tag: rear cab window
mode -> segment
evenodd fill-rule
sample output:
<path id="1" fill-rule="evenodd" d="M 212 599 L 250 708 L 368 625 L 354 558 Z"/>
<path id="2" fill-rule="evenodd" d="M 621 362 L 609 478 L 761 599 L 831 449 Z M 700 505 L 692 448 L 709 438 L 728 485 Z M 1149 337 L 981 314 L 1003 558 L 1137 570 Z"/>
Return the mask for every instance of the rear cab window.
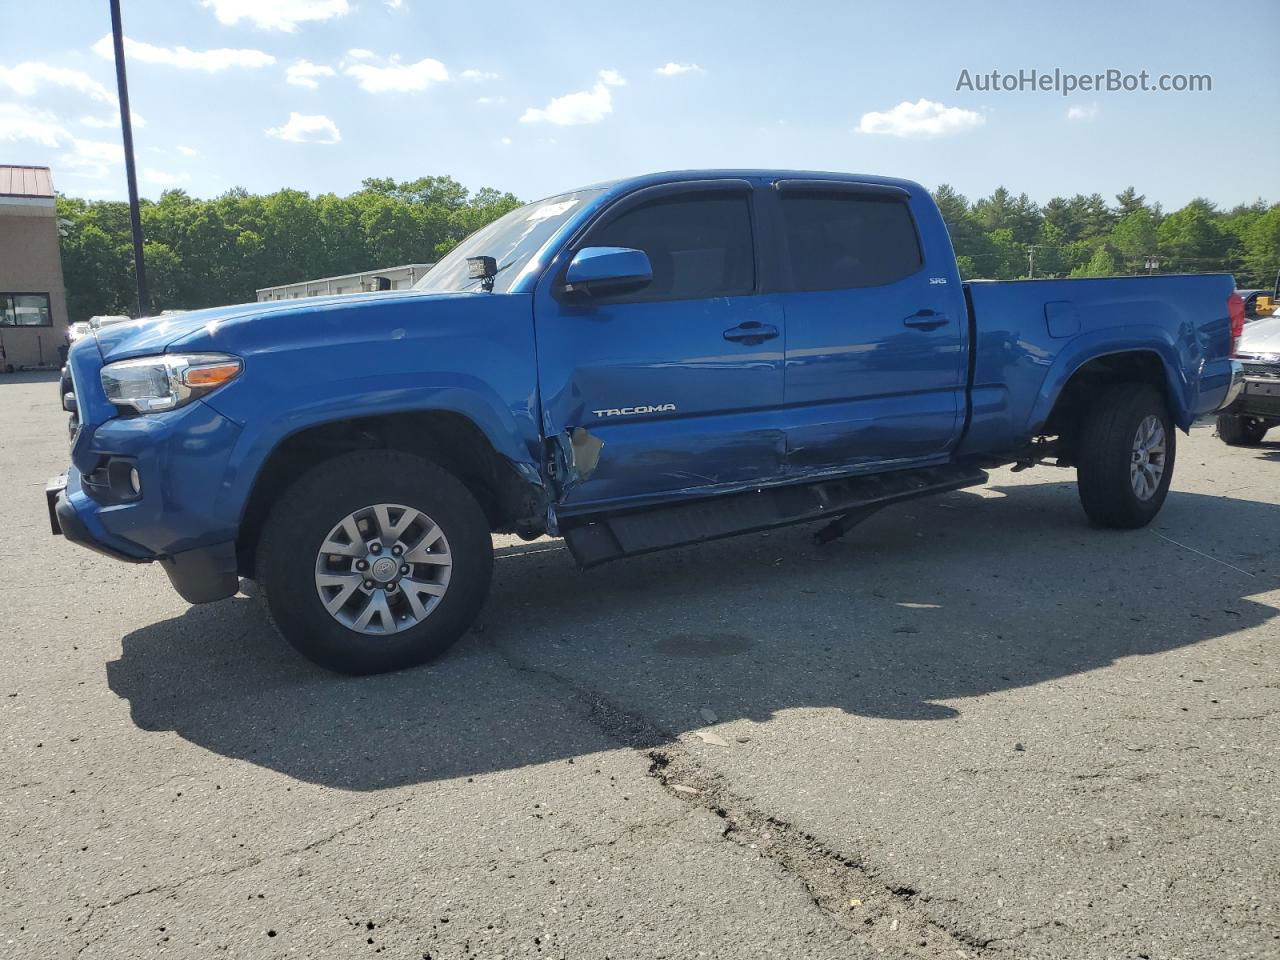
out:
<path id="1" fill-rule="evenodd" d="M 859 192 L 853 184 L 849 189 L 824 187 L 816 183 L 812 189 L 794 181 L 780 193 L 783 282 L 789 291 L 819 291 L 880 286 L 900 281 L 923 268 L 922 248 L 906 196 Z"/>

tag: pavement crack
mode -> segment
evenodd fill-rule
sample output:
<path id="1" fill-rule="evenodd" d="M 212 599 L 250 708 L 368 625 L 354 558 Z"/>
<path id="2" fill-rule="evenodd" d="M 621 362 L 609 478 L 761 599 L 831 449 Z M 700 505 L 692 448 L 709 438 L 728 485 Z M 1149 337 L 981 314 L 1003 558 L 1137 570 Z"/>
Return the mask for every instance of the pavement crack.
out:
<path id="1" fill-rule="evenodd" d="M 305 844 L 278 852 L 249 858 L 225 868 L 201 871 L 147 887 L 140 887 L 108 901 L 88 907 L 88 911 L 72 933 L 79 936 L 89 925 L 95 916 L 102 911 L 116 908 L 136 898 L 157 894 L 171 895 L 189 884 L 206 879 L 229 877 L 267 862 L 314 851 L 372 822 L 388 809 L 399 808 L 404 800 L 399 800 L 379 806 L 357 819 L 335 829 L 323 836 Z M 101 934 L 80 945 L 77 956 L 100 938 Z"/>
<path id="2" fill-rule="evenodd" d="M 587 719 L 607 737 L 644 755 L 650 761 L 646 773 L 671 795 L 720 819 L 720 839 L 752 852 L 801 885 L 820 914 L 846 932 L 850 938 L 876 948 L 886 948 L 904 956 L 926 958 L 974 957 L 996 941 L 930 916 L 926 905 L 932 899 L 855 856 L 841 851 L 783 819 L 756 808 L 748 799 L 736 794 L 722 775 L 705 767 L 681 745 L 678 735 L 639 715 L 631 713 L 558 672 L 521 661 L 493 641 L 494 652 L 514 671 L 556 685 L 578 700 L 587 710 Z M 598 841 L 579 849 L 616 843 L 627 832 L 612 840 Z M 561 851 L 555 847 L 539 856 Z"/>
<path id="3" fill-rule="evenodd" d="M 558 853 L 579 854 L 595 849 L 615 846 L 622 842 L 633 840 L 644 834 L 660 835 L 698 812 L 696 807 L 691 807 L 672 817 L 661 820 L 632 824 L 616 834 L 606 838 L 588 841 L 580 844 L 562 845 L 552 847 L 518 860 L 506 862 L 506 866 L 520 866 L 543 860 Z"/>

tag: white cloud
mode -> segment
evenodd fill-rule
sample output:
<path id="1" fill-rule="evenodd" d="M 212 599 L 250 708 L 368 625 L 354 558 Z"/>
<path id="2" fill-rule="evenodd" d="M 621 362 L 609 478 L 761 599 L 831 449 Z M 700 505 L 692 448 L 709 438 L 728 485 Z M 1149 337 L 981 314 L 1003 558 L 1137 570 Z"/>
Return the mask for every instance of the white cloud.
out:
<path id="1" fill-rule="evenodd" d="M 394 10 L 402 9 L 404 5 L 404 0 L 385 0 L 385 4 L 389 9 Z"/>
<path id="2" fill-rule="evenodd" d="M 940 103 L 922 98 L 914 103 L 905 100 L 886 112 L 869 112 L 862 115 L 858 128 L 860 133 L 881 134 L 902 137 L 933 137 L 950 135 L 968 131 L 984 124 L 986 118 L 979 113 L 955 107 L 948 107 Z"/>
<path id="3" fill-rule="evenodd" d="M 449 81 L 449 74 L 444 64 L 432 58 L 426 58 L 410 64 L 400 63 L 398 56 L 392 55 L 379 64 L 368 62 L 375 55 L 363 50 L 351 50 L 348 57 L 358 57 L 362 62 L 345 65 L 343 73 L 354 78 L 362 89 L 370 93 L 399 92 L 416 92 L 425 90 L 434 83 Z"/>
<path id="4" fill-rule="evenodd" d="M 131 60 L 213 73 L 233 67 L 257 68 L 275 63 L 275 57 L 262 51 L 250 49 L 216 49 L 197 51 L 181 46 L 168 48 L 126 38 L 124 42 L 126 57 Z M 95 53 L 106 59 L 113 59 L 114 53 L 111 35 L 105 35 L 92 48 Z"/>
<path id="5" fill-rule="evenodd" d="M 358 60 L 369 60 L 377 58 L 373 51 L 362 48 L 353 48 L 348 51 L 347 58 Z"/>
<path id="6" fill-rule="evenodd" d="M 1092 120 L 1100 113 L 1100 105 L 1096 102 L 1091 104 L 1074 106 L 1069 107 L 1066 115 L 1068 120 L 1083 121 Z"/>
<path id="7" fill-rule="evenodd" d="M 123 162 L 123 149 L 119 142 L 105 142 L 78 138 L 63 126 L 54 114 L 48 111 L 29 107 L 16 103 L 0 103 L 0 142 L 25 142 L 59 152 L 40 159 L 52 165 L 56 171 L 93 178 L 102 178 L 110 172 L 110 167 Z"/>
<path id="8" fill-rule="evenodd" d="M 12 67 L 0 66 L 0 83 L 10 88 L 14 93 L 24 96 L 35 95 L 45 84 L 61 87 L 83 94 L 96 101 L 113 104 L 117 102 L 114 94 L 103 85 L 82 71 L 57 67 L 39 62 L 25 62 Z"/>
<path id="9" fill-rule="evenodd" d="M 510 137 L 502 137 L 499 141 L 501 145 L 506 146 L 510 146 L 513 142 Z"/>
<path id="10" fill-rule="evenodd" d="M 307 115 L 291 112 L 288 121 L 280 127 L 265 130 L 268 136 L 291 142 L 333 144 L 338 143 L 341 138 L 338 128 L 334 122 L 324 115 Z"/>
<path id="11" fill-rule="evenodd" d="M 474 81 L 488 81 L 500 79 L 500 75 L 496 73 L 484 71 L 476 69 L 466 69 L 461 72 L 460 77 L 465 80 Z"/>
<path id="12" fill-rule="evenodd" d="M 70 135 L 59 123 L 56 117 L 48 111 L 30 108 L 18 103 L 0 103 L 0 142 L 12 142 L 27 141 L 49 147 L 57 147 L 65 139 L 69 139 Z"/>
<path id="13" fill-rule="evenodd" d="M 143 168 L 141 179 L 146 182 L 160 186 L 172 186 L 190 179 L 189 173 L 174 174 L 152 168 Z"/>
<path id="14" fill-rule="evenodd" d="M 598 81 L 591 90 L 572 93 L 552 99 L 545 108 L 528 107 L 519 120 L 523 123 L 549 123 L 560 126 L 599 123 L 613 110 L 610 86 L 623 86 L 626 81 L 614 70 L 601 70 Z"/>
<path id="15" fill-rule="evenodd" d="M 120 125 L 120 119 L 118 114 L 105 117 L 100 117 L 88 115 L 80 118 L 79 123 L 84 126 L 96 129 L 117 129 Z M 139 114 L 131 111 L 132 125 L 136 128 L 141 128 L 146 126 L 145 118 Z"/>
<path id="16" fill-rule="evenodd" d="M 61 154 L 54 161 L 54 167 L 84 177 L 95 179 L 102 179 L 112 172 L 114 167 L 123 164 L 123 149 L 120 143 L 85 140 L 77 138 L 71 138 L 68 151 Z"/>
<path id="17" fill-rule="evenodd" d="M 331 66 L 315 64 L 305 59 L 300 59 L 288 67 L 286 73 L 287 82 L 294 85 L 316 89 L 318 84 L 315 78 L 334 76 L 336 72 Z"/>
<path id="18" fill-rule="evenodd" d="M 212 8 L 218 20 L 225 25 L 234 25 L 244 18 L 262 29 L 277 29 L 291 33 L 299 23 L 327 20 L 347 14 L 351 8 L 348 0 L 202 0 L 203 6 Z"/>
<path id="19" fill-rule="evenodd" d="M 491 97 L 486 96 L 477 98 L 476 103 L 479 105 L 500 105 L 506 103 L 506 98 L 501 96 Z"/>
<path id="20" fill-rule="evenodd" d="M 654 71 L 660 75 L 669 77 L 689 73 L 703 73 L 707 72 L 697 64 L 685 64 L 674 62 L 669 62 Z"/>
<path id="21" fill-rule="evenodd" d="M 187 157 L 194 157 L 199 155 L 199 151 L 191 147 L 183 145 L 176 145 L 175 148 L 177 152 Z"/>

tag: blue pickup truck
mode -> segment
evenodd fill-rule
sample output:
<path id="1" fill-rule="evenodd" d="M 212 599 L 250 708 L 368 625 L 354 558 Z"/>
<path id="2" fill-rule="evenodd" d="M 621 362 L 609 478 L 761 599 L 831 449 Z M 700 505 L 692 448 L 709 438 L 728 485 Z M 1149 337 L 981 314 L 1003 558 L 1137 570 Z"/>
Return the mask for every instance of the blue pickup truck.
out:
<path id="1" fill-rule="evenodd" d="M 242 577 L 257 581 L 276 626 L 303 655 L 340 672 L 373 673 L 420 663 L 448 647 L 476 618 L 491 581 L 493 532 L 561 536 L 580 565 L 797 522 L 822 521 L 819 539 L 833 539 L 885 504 L 982 483 L 993 465 L 1050 463 L 1076 468 L 1083 511 L 1099 527 L 1140 528 L 1161 509 L 1174 467 L 1176 431 L 1234 401 L 1241 375 L 1231 356 L 1245 317 L 1230 275 L 962 283 L 946 227 L 927 190 L 910 181 L 835 173 L 705 170 L 652 175 L 580 189 L 521 207 L 479 231 L 439 262 L 412 290 L 230 306 L 102 328 L 70 349 L 71 467 L 46 490 L 54 533 L 126 562 L 160 561 L 178 592 L 193 604 L 233 596 Z"/>

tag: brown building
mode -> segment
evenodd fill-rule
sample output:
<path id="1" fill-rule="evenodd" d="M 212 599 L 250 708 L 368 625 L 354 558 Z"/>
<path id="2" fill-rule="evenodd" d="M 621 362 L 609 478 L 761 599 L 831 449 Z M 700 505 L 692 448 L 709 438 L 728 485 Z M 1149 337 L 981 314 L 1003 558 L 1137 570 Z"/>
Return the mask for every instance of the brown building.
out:
<path id="1" fill-rule="evenodd" d="M 40 366 L 55 367 L 60 364 L 59 346 L 66 344 L 67 315 L 52 178 L 48 167 L 0 166 L 0 371 Z"/>

